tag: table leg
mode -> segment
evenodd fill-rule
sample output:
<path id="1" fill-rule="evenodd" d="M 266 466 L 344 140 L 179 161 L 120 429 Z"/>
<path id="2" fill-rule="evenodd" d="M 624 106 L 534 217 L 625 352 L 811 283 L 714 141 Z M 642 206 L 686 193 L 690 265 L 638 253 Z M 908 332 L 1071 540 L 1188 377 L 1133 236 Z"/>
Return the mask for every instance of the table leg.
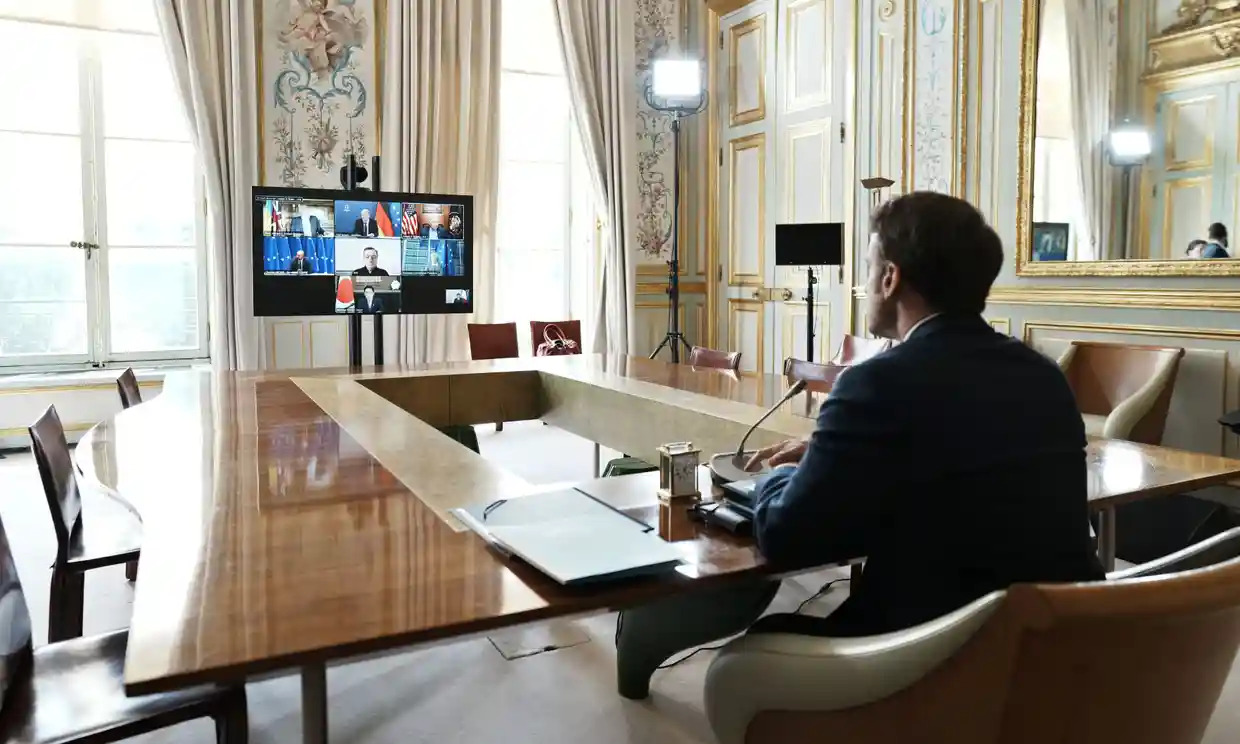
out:
<path id="1" fill-rule="evenodd" d="M 601 466 L 601 445 L 598 443 L 594 443 L 593 452 L 593 477 L 597 478 L 602 477 Z"/>
<path id="2" fill-rule="evenodd" d="M 1110 572 L 1114 570 L 1116 557 L 1115 512 L 1113 507 L 1103 509 L 1098 512 L 1098 533 L 1097 537 L 1098 553 L 1104 571 Z"/>
<path id="3" fill-rule="evenodd" d="M 326 670 L 323 664 L 301 667 L 301 692 L 303 744 L 327 744 L 328 740 L 327 689 Z"/>

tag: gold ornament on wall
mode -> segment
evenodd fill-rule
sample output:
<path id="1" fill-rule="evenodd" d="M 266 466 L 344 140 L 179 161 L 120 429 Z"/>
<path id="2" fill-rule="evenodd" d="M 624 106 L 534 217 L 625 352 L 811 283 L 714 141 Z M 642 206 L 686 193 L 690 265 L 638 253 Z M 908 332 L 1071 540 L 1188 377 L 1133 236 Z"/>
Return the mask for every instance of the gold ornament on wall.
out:
<path id="1" fill-rule="evenodd" d="M 1240 15 L 1240 0 L 1183 0 L 1177 11 L 1178 20 L 1165 30 L 1164 35 L 1186 30 L 1199 26 L 1222 21 Z"/>
<path id="2" fill-rule="evenodd" d="M 897 8 L 897 6 L 894 0 L 886 0 L 879 6 L 878 13 L 879 18 L 884 21 L 888 20 L 894 16 Z"/>

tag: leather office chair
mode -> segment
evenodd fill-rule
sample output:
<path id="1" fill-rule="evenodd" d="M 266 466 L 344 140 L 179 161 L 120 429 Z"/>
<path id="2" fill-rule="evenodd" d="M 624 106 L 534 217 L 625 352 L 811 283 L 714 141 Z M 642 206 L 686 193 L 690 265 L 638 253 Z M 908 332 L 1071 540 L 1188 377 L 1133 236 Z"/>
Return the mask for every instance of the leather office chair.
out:
<path id="1" fill-rule="evenodd" d="M 891 340 L 878 338 L 867 338 L 845 333 L 843 341 L 831 363 L 844 366 L 858 364 L 891 348 L 892 344 Z"/>
<path id="2" fill-rule="evenodd" d="M 789 357 L 784 361 L 784 375 L 790 384 L 804 379 L 807 383 L 806 389 L 812 392 L 829 393 L 835 381 L 847 367 L 843 365 L 833 363 L 819 364 Z"/>
<path id="3" fill-rule="evenodd" d="M 1184 349 L 1081 341 L 1073 341 L 1057 361 L 1070 382 L 1089 435 L 1157 445 L 1161 443 L 1174 384 Z"/>
<path id="4" fill-rule="evenodd" d="M 579 320 L 565 320 L 563 321 L 531 321 L 531 352 L 536 353 L 540 344 L 544 343 L 546 326 L 554 325 L 558 326 L 567 339 L 576 343 L 577 353 L 582 353 L 582 340 L 581 325 Z"/>
<path id="5" fill-rule="evenodd" d="M 248 740 L 248 719 L 245 687 L 199 687 L 177 692 L 130 697 L 124 692 L 123 673 L 128 631 L 115 631 L 98 636 L 51 643 L 32 651 L 31 619 L 4 528 L 0 523 L 0 615 L 0 632 L 7 641 L 0 651 L 2 706 L 0 710 L 0 742 L 7 744 L 93 744 L 118 741 L 206 716 L 214 719 L 219 744 L 245 744 Z"/>
<path id="6" fill-rule="evenodd" d="M 723 369 L 738 372 L 741 359 L 741 352 L 726 352 L 698 346 L 693 346 L 688 359 L 688 364 L 693 367 L 716 369 Z"/>
<path id="7" fill-rule="evenodd" d="M 51 581 L 48 641 L 52 643 L 81 636 L 84 598 L 84 573 L 91 569 L 124 563 L 136 563 L 140 555 L 141 529 L 136 519 L 128 515 L 96 520 L 92 517 L 88 530 L 74 468 L 62 426 L 54 406 L 49 406 L 43 415 L 29 429 L 33 451 L 50 511 L 57 542 L 57 550 Z"/>
<path id="8" fill-rule="evenodd" d="M 117 387 L 123 410 L 142 403 L 142 399 L 137 380 L 132 368 L 127 368 L 117 379 Z"/>
<path id="9" fill-rule="evenodd" d="M 519 357 L 517 330 L 516 323 L 481 324 L 471 323 L 467 325 L 470 346 L 471 360 L 489 360 Z M 503 432 L 503 422 L 496 422 L 496 432 Z"/>
<path id="10" fill-rule="evenodd" d="M 950 614 L 904 631 L 863 638 L 824 638 L 775 634 L 751 634 L 728 644 L 712 664 L 706 678 L 706 712 L 720 744 L 830 740 L 874 744 L 949 742 L 956 744 L 1023 744 L 1053 740 L 1059 744 L 1186 744 L 1200 742 L 1240 644 L 1240 535 L 1233 531 L 1153 566 L 1139 566 L 1104 582 L 1052 585 L 1023 584 L 990 594 Z"/>

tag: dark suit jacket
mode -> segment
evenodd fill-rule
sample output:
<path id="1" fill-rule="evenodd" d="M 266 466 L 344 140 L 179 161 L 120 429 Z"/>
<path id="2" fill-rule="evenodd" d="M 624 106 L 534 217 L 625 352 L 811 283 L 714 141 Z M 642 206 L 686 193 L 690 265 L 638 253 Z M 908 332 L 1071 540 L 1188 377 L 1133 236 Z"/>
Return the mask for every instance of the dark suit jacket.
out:
<path id="1" fill-rule="evenodd" d="M 1021 342 L 995 332 L 980 316 L 940 316 L 924 323 L 907 341 L 841 374 L 822 408 L 805 456 L 796 468 L 778 468 L 758 490 L 754 530 L 761 552 L 776 566 L 804 567 L 866 556 L 864 573 L 847 601 L 810 632 L 839 636 L 876 634 L 906 628 L 948 613 L 989 592 L 1016 582 L 1085 581 L 1104 577 L 1089 534 L 1084 426 L 1069 385 L 1056 364 Z"/>
<path id="2" fill-rule="evenodd" d="M 1209 242 L 1204 249 L 1203 247 L 1202 256 L 1203 259 L 1226 259 L 1230 257 L 1228 251 L 1219 243 Z"/>
<path id="3" fill-rule="evenodd" d="M 364 226 L 362 218 L 358 218 L 355 222 L 353 234 L 357 236 L 361 236 L 374 237 L 378 235 L 377 224 L 373 216 Z"/>
<path id="4" fill-rule="evenodd" d="M 288 271 L 296 271 L 309 272 L 314 271 L 308 258 L 299 259 L 295 257 L 290 262 Z"/>
<path id="5" fill-rule="evenodd" d="M 358 312 L 365 314 L 372 314 L 384 312 L 382 299 L 377 294 L 373 300 L 373 304 L 368 306 L 367 300 L 363 294 L 356 299 L 356 305 Z"/>
<path id="6" fill-rule="evenodd" d="M 425 238 L 431 237 L 431 225 L 427 224 L 423 224 L 420 229 L 420 237 Z M 447 239 L 449 236 L 449 231 L 447 227 L 439 227 L 436 239 Z"/>

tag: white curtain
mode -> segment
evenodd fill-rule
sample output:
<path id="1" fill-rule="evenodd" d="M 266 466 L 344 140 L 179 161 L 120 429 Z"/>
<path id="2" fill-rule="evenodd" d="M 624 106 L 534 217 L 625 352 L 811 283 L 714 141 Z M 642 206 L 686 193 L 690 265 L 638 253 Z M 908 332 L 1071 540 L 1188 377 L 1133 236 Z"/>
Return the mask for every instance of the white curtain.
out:
<path id="1" fill-rule="evenodd" d="M 252 304 L 251 186 L 257 182 L 256 132 L 253 91 L 253 41 L 245 26 L 250 3 L 240 0 L 155 0 L 161 33 L 175 79 L 183 101 L 204 174 L 207 203 L 206 234 L 211 337 L 210 353 L 213 365 L 223 369 L 258 369 L 259 331 Z"/>
<path id="2" fill-rule="evenodd" d="M 500 52 L 501 14 L 498 0 L 392 0 L 388 5 L 382 120 L 382 187 L 387 190 L 473 195 L 474 322 L 488 322 L 492 316 L 494 300 L 496 197 L 498 182 Z M 400 316 L 397 360 L 407 364 L 468 359 L 467 315 Z"/>
<path id="3" fill-rule="evenodd" d="M 1112 70 L 1108 44 L 1104 41 L 1108 32 L 1106 0 L 1064 0 L 1071 74 L 1071 114 L 1074 144 L 1082 199 L 1078 258 L 1082 260 L 1104 259 L 1123 254 L 1123 246 L 1111 246 L 1112 209 L 1115 173 L 1107 159 L 1106 144 L 1111 125 L 1112 85 Z"/>
<path id="4" fill-rule="evenodd" d="M 633 3 L 613 0 L 554 0 L 571 101 L 600 209 L 604 212 L 602 284 L 599 289 L 594 351 L 625 355 L 636 347 L 634 318 L 636 291 L 635 263 L 629 251 L 636 231 L 637 156 L 636 151 L 636 101 Z"/>

